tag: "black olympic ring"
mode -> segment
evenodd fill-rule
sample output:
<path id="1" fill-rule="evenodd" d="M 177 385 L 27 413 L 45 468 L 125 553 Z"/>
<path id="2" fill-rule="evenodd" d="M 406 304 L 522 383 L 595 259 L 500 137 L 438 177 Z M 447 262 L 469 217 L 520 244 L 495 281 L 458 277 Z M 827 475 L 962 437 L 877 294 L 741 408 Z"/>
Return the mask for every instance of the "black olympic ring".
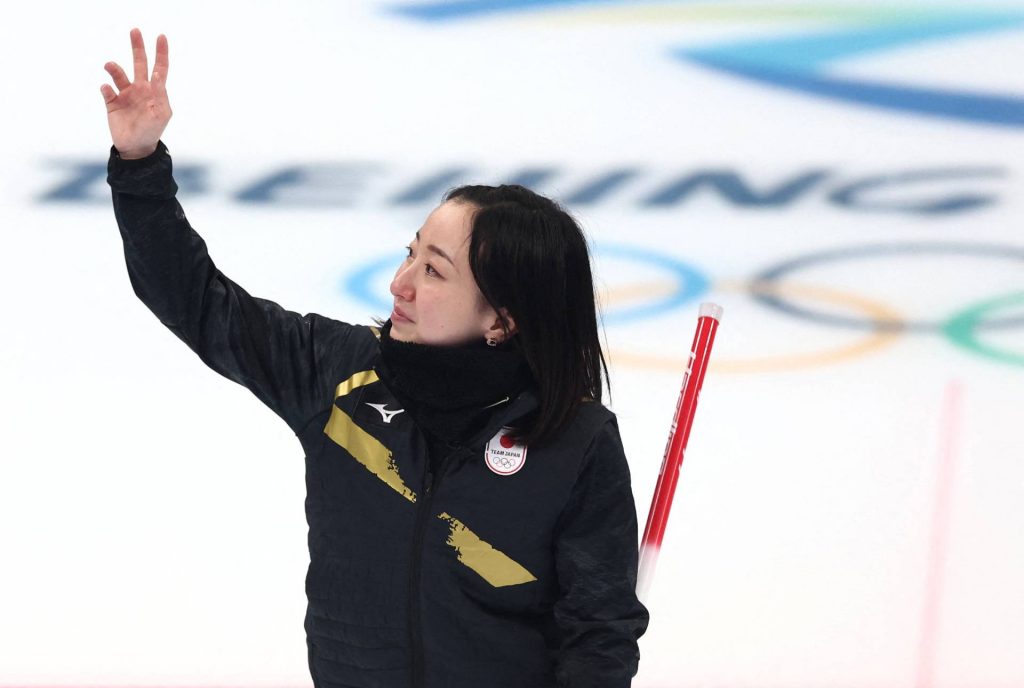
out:
<path id="1" fill-rule="evenodd" d="M 913 242 L 900 244 L 878 244 L 824 251 L 798 257 L 768 268 L 753 277 L 751 283 L 756 289 L 751 292 L 752 298 L 761 304 L 794 316 L 816 322 L 854 328 L 881 331 L 942 331 L 947 322 L 889 320 L 867 320 L 860 318 L 837 315 L 795 305 L 773 293 L 771 286 L 793 271 L 813 265 L 841 259 L 870 257 L 880 255 L 929 253 L 989 256 L 1024 261 L 1024 247 L 989 244 L 941 243 L 922 243 Z M 1005 328 L 1016 327 L 1024 324 L 1024 317 L 1020 316 L 979 323 L 978 329 Z"/>

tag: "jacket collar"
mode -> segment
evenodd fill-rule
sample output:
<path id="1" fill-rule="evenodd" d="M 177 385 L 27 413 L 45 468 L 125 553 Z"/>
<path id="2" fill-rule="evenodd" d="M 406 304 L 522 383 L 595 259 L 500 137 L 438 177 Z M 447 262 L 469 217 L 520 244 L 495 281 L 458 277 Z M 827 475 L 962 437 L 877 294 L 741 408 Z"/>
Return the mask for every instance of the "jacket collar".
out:
<path id="1" fill-rule="evenodd" d="M 501 410 L 497 411 L 477 434 L 471 437 L 466 446 L 471 448 L 476 447 L 488 441 L 504 427 L 514 425 L 516 421 L 527 416 L 539 407 L 539 402 L 533 390 L 527 389 L 514 398 L 500 407 Z"/>

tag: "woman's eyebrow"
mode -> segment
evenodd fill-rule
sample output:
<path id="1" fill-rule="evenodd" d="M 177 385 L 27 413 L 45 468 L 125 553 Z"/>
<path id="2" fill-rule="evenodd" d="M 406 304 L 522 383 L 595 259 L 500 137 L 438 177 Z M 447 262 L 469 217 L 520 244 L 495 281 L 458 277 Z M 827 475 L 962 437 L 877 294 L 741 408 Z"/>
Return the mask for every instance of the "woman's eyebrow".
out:
<path id="1" fill-rule="evenodd" d="M 426 250 L 439 256 L 447 260 L 454 267 L 456 267 L 454 262 L 452 258 L 445 252 L 440 248 L 433 244 L 429 244 L 425 247 Z M 416 231 L 416 240 L 419 241 L 420 240 L 419 231 Z"/>

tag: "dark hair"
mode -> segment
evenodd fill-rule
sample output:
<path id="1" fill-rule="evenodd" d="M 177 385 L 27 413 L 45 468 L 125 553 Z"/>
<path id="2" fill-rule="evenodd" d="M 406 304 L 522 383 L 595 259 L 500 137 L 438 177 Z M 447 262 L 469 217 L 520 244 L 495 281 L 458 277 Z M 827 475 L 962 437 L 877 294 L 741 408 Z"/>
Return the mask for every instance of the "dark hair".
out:
<path id="1" fill-rule="evenodd" d="M 517 334 L 511 339 L 523 353 L 538 388 L 539 410 L 527 427 L 518 428 L 525 443 L 544 444 L 569 423 L 584 400 L 602 401 L 602 370 L 607 381 L 608 371 L 598 336 L 597 313 L 588 247 L 583 232 L 574 219 L 557 203 L 520 185 L 483 186 L 467 185 L 448 191 L 443 200 L 468 203 L 474 207 L 468 259 L 475 279 L 487 302 L 500 314 L 507 334 L 509 326 L 500 309 L 505 309 L 514 322 Z"/>

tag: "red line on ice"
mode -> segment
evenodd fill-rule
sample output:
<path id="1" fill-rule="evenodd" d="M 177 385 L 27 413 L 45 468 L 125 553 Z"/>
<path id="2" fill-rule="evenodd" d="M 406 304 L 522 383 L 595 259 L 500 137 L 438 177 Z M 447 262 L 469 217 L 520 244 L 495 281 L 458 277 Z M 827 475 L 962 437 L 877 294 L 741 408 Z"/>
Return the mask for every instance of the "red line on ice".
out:
<path id="1" fill-rule="evenodd" d="M 929 548 L 929 553 L 922 614 L 915 688 L 933 688 L 938 638 L 940 629 L 945 568 L 948 546 L 951 506 L 957 443 L 960 431 L 962 396 L 962 388 L 958 380 L 948 382 L 944 396 L 940 426 L 941 436 L 939 446 Z"/>

